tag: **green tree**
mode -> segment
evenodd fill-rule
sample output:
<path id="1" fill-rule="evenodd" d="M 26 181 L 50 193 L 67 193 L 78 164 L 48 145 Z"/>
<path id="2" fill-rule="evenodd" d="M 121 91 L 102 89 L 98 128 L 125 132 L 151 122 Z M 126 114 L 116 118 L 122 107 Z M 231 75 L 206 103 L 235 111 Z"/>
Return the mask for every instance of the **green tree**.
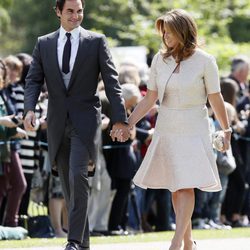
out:
<path id="1" fill-rule="evenodd" d="M 2 36 L 2 33 L 7 31 L 8 26 L 10 23 L 10 18 L 8 13 L 8 9 L 10 6 L 12 2 L 12 0 L 0 0 L 0 33 Z"/>
<path id="2" fill-rule="evenodd" d="M 157 0 L 86 0 L 86 6 L 83 24 L 85 28 L 104 33 L 109 39 L 112 45 L 122 46 L 139 45 L 143 45 L 155 51 L 159 49 L 161 42 L 156 33 L 154 25 L 156 18 L 163 14 L 164 12 L 174 8 L 183 8 L 190 12 L 195 19 L 198 25 L 199 36 L 204 38 L 208 45 L 217 43 L 222 44 L 232 44 L 231 36 L 238 27 L 233 26 L 236 20 L 243 16 L 240 20 L 246 20 L 245 23 L 249 22 L 250 4 L 249 0 L 182 0 L 178 1 L 172 0 L 167 1 Z M 0 23 L 0 30 L 4 30 L 1 27 L 7 27 L 11 19 L 10 29 L 5 32 L 5 36 L 1 39 L 0 44 L 2 49 L 1 54 L 14 53 L 23 51 L 31 53 L 38 36 L 48 33 L 58 28 L 59 24 L 58 20 L 53 10 L 54 0 L 44 0 L 40 1 L 34 0 L 0 0 L 0 19 L 2 15 L 1 11 L 4 7 L 5 19 L 5 24 Z M 249 38 L 244 38 L 245 41 Z"/>
<path id="3" fill-rule="evenodd" d="M 4 38 L 7 32 L 9 27 L 10 27 L 10 23 L 11 21 L 8 10 L 10 7 L 12 3 L 12 0 L 0 0 L 0 38 L 1 36 L 0 43 L 0 48 L 5 48 Z M 0 54 L 1 56 L 2 52 L 0 49 Z"/>
<path id="4" fill-rule="evenodd" d="M 57 22 L 58 22 L 53 9 L 54 1 L 48 0 L 39 1 L 33 0 L 13 0 L 13 3 L 10 9 L 9 13 L 11 17 L 11 27 L 12 27 L 8 33 L 8 37 L 5 41 L 5 45 L 6 51 L 10 51 L 14 53 L 21 51 L 31 53 L 37 38 L 37 37 L 52 31 L 57 27 Z"/>

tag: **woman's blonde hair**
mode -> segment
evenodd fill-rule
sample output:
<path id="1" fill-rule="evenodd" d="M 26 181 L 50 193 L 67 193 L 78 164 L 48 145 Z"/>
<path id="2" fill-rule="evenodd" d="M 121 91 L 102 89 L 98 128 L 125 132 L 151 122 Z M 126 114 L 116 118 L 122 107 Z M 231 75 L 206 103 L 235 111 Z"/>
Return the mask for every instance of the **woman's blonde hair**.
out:
<path id="1" fill-rule="evenodd" d="M 13 55 L 10 55 L 8 56 L 4 59 L 4 64 L 5 62 L 6 67 L 17 72 L 18 74 L 17 79 L 14 81 L 18 81 L 20 80 L 23 68 L 23 66 L 22 61 L 18 59 L 19 58 Z"/>
<path id="2" fill-rule="evenodd" d="M 168 12 L 164 15 L 160 17 L 156 20 L 156 29 L 161 35 L 164 46 L 162 50 L 163 58 L 165 59 L 171 55 L 175 55 L 177 63 L 187 58 L 193 54 L 195 49 L 198 45 L 197 44 L 197 28 L 196 24 L 194 20 L 185 10 L 179 9 L 175 9 Z M 164 35 L 166 28 L 171 31 L 178 41 L 178 45 L 174 48 L 169 48 L 165 40 Z"/>

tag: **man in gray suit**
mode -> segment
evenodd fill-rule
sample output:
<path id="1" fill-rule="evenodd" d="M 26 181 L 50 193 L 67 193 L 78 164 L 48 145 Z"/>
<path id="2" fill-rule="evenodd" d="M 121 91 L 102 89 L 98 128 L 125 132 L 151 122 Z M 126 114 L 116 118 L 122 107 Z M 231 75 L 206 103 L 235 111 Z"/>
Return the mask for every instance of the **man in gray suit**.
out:
<path id="1" fill-rule="evenodd" d="M 48 135 L 49 153 L 52 169 L 56 169 L 59 174 L 67 204 L 69 216 L 68 243 L 65 249 L 70 250 L 84 249 L 89 250 L 89 235 L 87 213 L 88 187 L 88 166 L 90 161 L 96 163 L 98 156 L 98 145 L 100 137 L 101 107 L 97 91 L 98 78 L 101 73 L 105 86 L 106 93 L 112 107 L 113 114 L 112 121 L 113 125 L 111 134 L 113 139 L 118 138 L 121 142 L 129 138 L 129 130 L 126 124 L 127 120 L 120 88 L 117 78 L 117 73 L 113 64 L 106 41 L 105 36 L 83 29 L 80 25 L 83 19 L 84 0 L 57 0 L 55 9 L 61 25 L 60 29 L 52 33 L 39 38 L 33 52 L 33 61 L 26 79 L 24 117 L 24 123 L 26 130 L 33 130 L 36 122 L 34 111 L 42 86 L 45 79 L 47 85 L 49 98 L 47 119 L 48 125 Z"/>

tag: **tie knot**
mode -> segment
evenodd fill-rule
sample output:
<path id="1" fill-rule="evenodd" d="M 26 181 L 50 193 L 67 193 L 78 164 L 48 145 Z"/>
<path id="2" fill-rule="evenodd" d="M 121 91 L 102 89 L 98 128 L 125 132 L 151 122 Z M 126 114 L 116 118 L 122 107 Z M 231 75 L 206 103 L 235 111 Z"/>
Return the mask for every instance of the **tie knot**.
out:
<path id="1" fill-rule="evenodd" d="M 66 33 L 67 39 L 70 39 L 71 35 L 71 33 Z"/>

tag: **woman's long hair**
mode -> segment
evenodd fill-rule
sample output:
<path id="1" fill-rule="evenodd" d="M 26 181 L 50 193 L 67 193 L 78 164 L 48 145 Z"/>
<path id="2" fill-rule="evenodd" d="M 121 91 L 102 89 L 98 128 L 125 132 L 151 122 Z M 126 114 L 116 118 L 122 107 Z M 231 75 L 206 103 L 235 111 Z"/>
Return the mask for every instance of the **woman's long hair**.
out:
<path id="1" fill-rule="evenodd" d="M 194 52 L 197 47 L 197 28 L 196 24 L 194 20 L 185 10 L 179 9 L 175 9 L 168 12 L 164 15 L 160 17 L 156 20 L 156 29 L 160 34 L 162 38 L 163 44 L 163 49 L 161 50 L 164 60 L 171 55 L 175 56 L 177 63 L 191 56 Z M 165 40 L 164 35 L 166 29 L 168 29 L 171 31 L 178 41 L 178 45 L 174 48 L 168 47 L 168 46 Z"/>

